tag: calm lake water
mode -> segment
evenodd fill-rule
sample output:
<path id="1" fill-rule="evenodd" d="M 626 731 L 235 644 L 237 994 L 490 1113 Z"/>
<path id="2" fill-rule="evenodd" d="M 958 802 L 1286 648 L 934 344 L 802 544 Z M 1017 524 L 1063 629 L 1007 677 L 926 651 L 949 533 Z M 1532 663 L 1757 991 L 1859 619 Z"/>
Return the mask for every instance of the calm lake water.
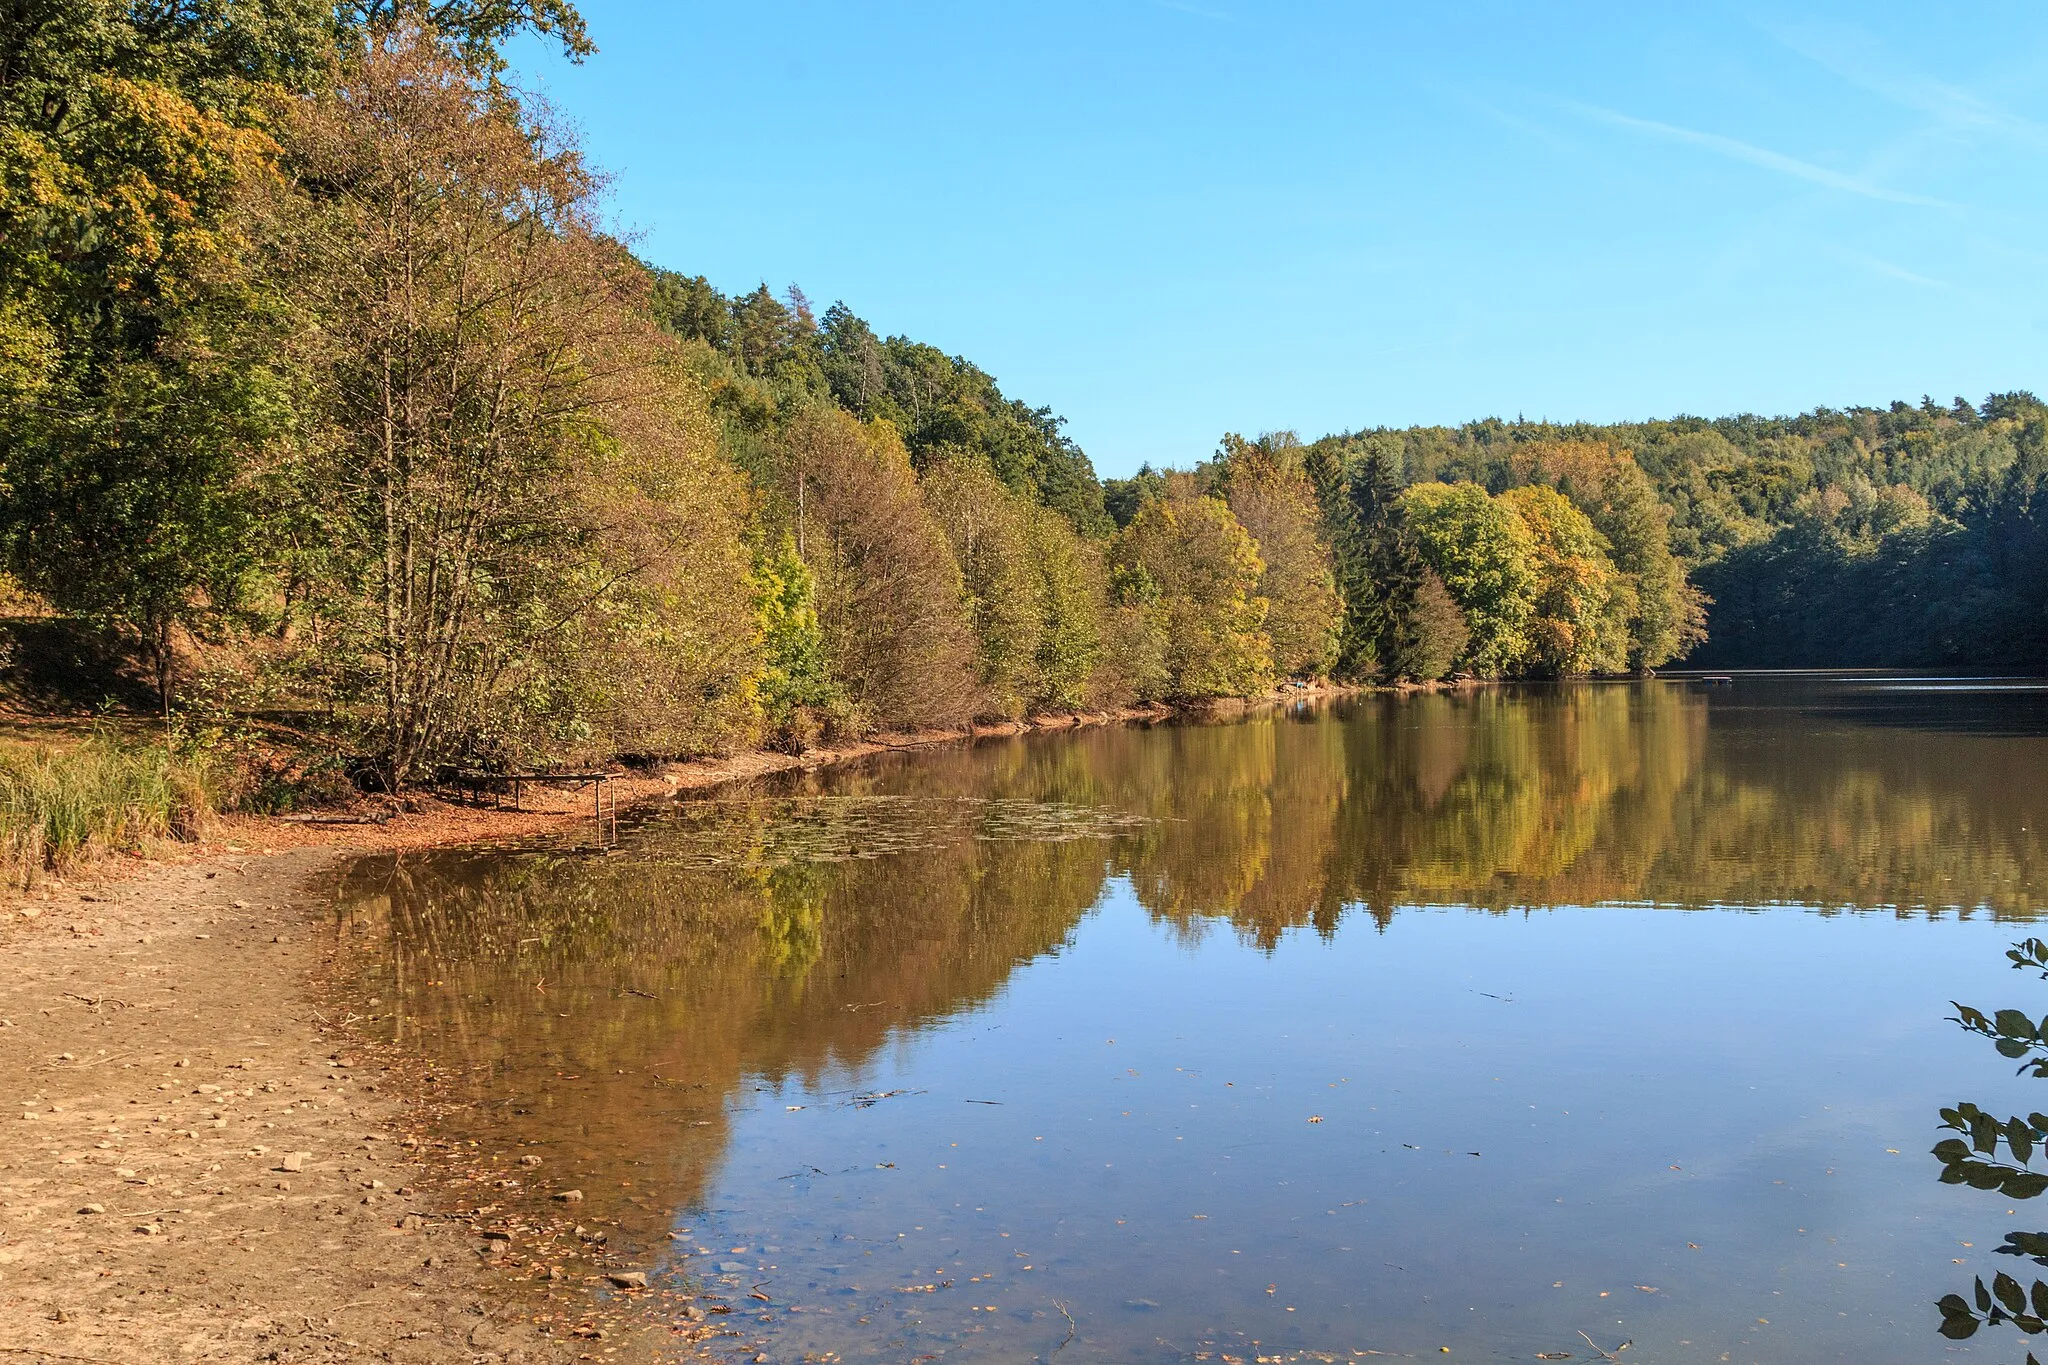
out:
<path id="1" fill-rule="evenodd" d="M 628 823 L 619 855 L 579 859 L 556 847 L 448 851 L 366 860 L 345 878 L 338 922 L 358 946 L 378 1028 L 433 1060 L 463 1097 L 456 1134 L 544 1155 L 533 1190 L 495 1193 L 508 1209 L 571 1185 L 587 1195 L 577 1214 L 661 1284 L 710 1290 L 772 1360 L 960 1362 L 1599 1358 L 1588 1343 L 1642 1362 L 2022 1361 L 2025 1338 L 2008 1322 L 1950 1342 L 1935 1302 L 2004 1270 L 2029 1284 L 2039 1267 L 1995 1250 L 2009 1231 L 2048 1227 L 2048 1208 L 1941 1179 L 1939 1109 L 1970 1099 L 2001 1117 L 2048 1108 L 2048 1086 L 1951 1021 L 1952 1002 L 2048 1014 L 2048 983 L 2007 963 L 2048 892 L 2048 692 L 2041 683 L 1868 674 L 1575 685 L 1301 707 L 1225 724 L 1106 729 L 935 749 L 681 802 Z"/>

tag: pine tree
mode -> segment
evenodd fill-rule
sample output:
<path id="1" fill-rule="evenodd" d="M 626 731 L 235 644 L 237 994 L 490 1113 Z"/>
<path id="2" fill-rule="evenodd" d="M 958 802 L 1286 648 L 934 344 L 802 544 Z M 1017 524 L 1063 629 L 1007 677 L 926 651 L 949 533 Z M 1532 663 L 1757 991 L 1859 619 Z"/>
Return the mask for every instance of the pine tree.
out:
<path id="1" fill-rule="evenodd" d="M 1340 646 L 1340 668 L 1347 676 L 1392 679 L 1416 675 L 1425 653 L 1417 634 L 1416 603 L 1428 570 L 1405 524 L 1398 482 L 1386 458 L 1376 451 L 1348 479 L 1340 570 L 1344 576 L 1345 620 Z"/>

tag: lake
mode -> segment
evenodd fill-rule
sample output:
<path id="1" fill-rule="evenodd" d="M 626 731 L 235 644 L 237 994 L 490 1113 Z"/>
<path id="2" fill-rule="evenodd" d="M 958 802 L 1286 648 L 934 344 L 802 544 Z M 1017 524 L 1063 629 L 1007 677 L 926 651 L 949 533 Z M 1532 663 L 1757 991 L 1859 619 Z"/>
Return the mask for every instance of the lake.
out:
<path id="1" fill-rule="evenodd" d="M 1933 1156 L 1945 1108 L 1971 1100 L 2000 1119 L 2048 1107 L 2025 1036 L 1998 1042 L 1958 1026 L 1953 1003 L 2048 1015 L 2048 984 L 2005 957 L 2034 931 L 2048 870 L 2048 685 L 2029 681 L 1838 673 L 1540 686 L 1294 705 L 1226 723 L 1090 729 L 927 749 L 726 790 L 629 815 L 614 856 L 578 857 L 562 842 L 369 858 L 347 872 L 336 908 L 373 1029 L 434 1067 L 450 1137 L 542 1158 L 486 1193 L 493 1218 L 540 1223 L 576 1187 L 575 1218 L 661 1288 L 703 1291 L 745 1349 L 778 1361 L 1571 1360 L 1793 1362 L 2023 1359 L 2030 1312 L 1952 1341 L 1938 1299 L 2022 1287 L 2047 1270 L 1998 1248 L 2009 1232 L 2046 1227 L 2010 1132 L 1963 1158 Z M 645 1313 L 675 1315 L 682 1299 L 647 1294 Z"/>

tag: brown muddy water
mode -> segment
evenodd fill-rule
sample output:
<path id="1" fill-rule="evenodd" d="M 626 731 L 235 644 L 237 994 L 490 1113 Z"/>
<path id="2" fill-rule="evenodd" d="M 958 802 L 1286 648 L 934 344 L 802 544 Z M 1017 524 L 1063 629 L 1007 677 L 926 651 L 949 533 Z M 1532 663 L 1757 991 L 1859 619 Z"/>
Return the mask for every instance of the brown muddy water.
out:
<path id="1" fill-rule="evenodd" d="M 337 907 L 377 1029 L 462 1081 L 452 1136 L 544 1155 L 529 1198 L 573 1186 L 615 1255 L 665 1287 L 717 1294 L 746 1345 L 776 1361 L 1570 1360 L 1796 1362 L 2024 1359 L 2038 1268 L 2026 1255 L 2040 1159 L 2048 1088 L 2029 1068 L 2048 984 L 2006 960 L 2048 894 L 2048 693 L 2040 682 L 1869 674 L 1742 676 L 1730 687 L 1679 679 L 1351 701 L 1230 722 L 1046 734 L 905 755 L 678 802 L 630 820 L 618 855 L 585 859 L 552 844 L 373 857 L 348 872 Z M 1954 1000 L 1984 1011 L 1983 1030 L 1960 1028 Z M 679 1298 L 638 1295 L 648 1314 L 676 1314 Z"/>

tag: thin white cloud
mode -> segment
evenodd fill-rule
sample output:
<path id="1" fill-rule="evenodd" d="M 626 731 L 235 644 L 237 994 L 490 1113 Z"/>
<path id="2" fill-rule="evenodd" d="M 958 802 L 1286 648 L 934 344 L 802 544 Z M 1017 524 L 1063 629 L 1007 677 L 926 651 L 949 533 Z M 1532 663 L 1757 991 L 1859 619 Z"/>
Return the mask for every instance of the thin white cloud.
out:
<path id="1" fill-rule="evenodd" d="M 1953 209 L 1959 207 L 1949 201 L 1892 189 L 1730 137 L 1627 115 L 1610 109 L 1573 102 L 1573 106 L 1589 116 L 1626 129 L 1716 152 L 1724 157 L 1846 193 L 1880 201 L 1928 207 Z"/>
<path id="2" fill-rule="evenodd" d="M 1866 33 L 1850 28 L 1782 28 L 1765 27 L 1778 42 L 1841 79 L 1902 108 L 1933 116 L 1949 127 L 1982 129 L 2037 148 L 2048 147 L 2048 126 L 2007 111 L 1971 90 L 1929 78 L 1895 64 Z"/>
<path id="3" fill-rule="evenodd" d="M 1845 253 L 1845 258 L 1852 262 L 1880 275 L 1927 287 L 1949 288 L 1948 282 L 1921 275 L 1880 258 L 1858 253 Z"/>

